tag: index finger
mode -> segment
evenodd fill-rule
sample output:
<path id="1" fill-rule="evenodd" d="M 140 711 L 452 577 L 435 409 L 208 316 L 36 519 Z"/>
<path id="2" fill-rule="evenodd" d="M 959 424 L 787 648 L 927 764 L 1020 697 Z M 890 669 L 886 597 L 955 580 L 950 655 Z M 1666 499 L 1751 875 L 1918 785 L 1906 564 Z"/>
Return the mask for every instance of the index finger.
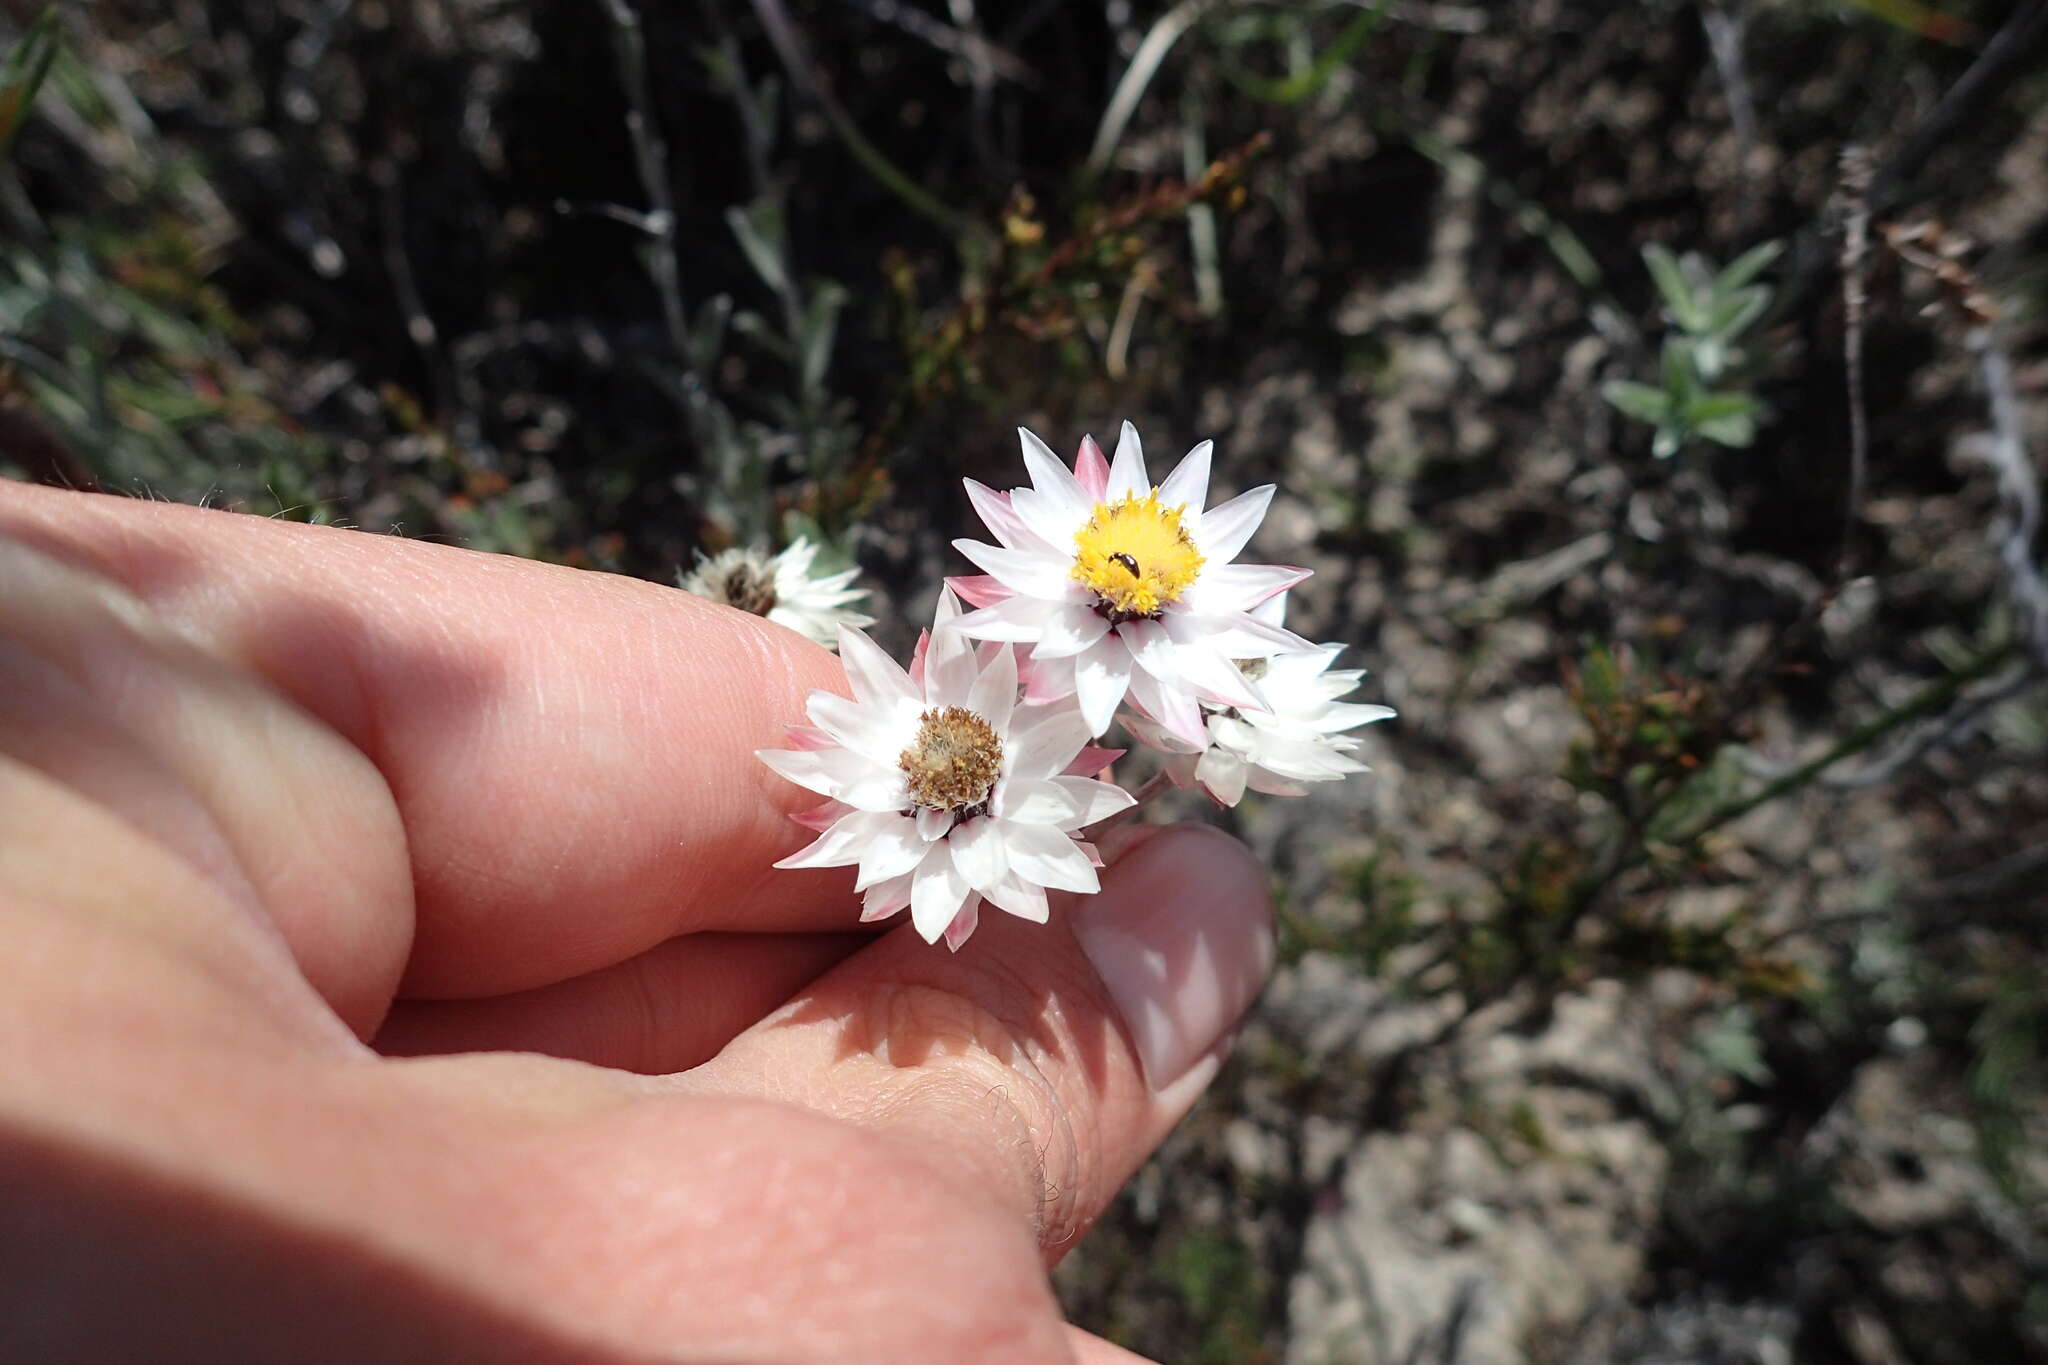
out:
<path id="1" fill-rule="evenodd" d="M 811 688 L 844 689 L 832 654 L 778 626 L 652 583 L 412 541 L 193 508 L 0 483 L 0 531 L 118 581 L 201 646 L 252 669 L 367 755 L 387 780 L 404 822 L 418 921 L 403 993 L 448 996 L 490 994 L 548 984 L 620 961 L 680 933 L 702 930 L 844 930 L 857 918 L 844 871 L 773 872 L 768 865 L 806 840 L 786 814 L 814 800 L 765 770 L 752 751 L 779 745 Z"/>

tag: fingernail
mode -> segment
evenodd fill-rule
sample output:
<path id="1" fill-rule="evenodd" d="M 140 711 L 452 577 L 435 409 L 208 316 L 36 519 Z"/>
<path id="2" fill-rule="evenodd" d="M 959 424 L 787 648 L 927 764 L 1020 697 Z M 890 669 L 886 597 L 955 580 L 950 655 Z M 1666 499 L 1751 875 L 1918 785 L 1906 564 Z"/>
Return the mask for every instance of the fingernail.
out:
<path id="1" fill-rule="evenodd" d="M 1104 870 L 1102 892 L 1082 901 L 1074 926 L 1082 949 L 1106 985 L 1137 1046 L 1148 1084 L 1156 1093 L 1170 1087 L 1230 1032 L 1262 987 L 1273 961 L 1271 897 L 1264 871 L 1240 843 L 1206 826 L 1184 825 L 1153 834 Z"/>

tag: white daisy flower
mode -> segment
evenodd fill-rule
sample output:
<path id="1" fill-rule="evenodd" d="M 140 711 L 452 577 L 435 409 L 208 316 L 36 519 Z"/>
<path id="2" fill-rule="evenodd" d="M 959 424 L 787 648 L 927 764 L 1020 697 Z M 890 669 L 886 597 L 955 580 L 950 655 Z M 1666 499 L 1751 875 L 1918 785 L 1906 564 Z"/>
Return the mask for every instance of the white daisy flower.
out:
<path id="1" fill-rule="evenodd" d="M 761 760 L 787 779 L 832 799 L 798 818 L 821 836 L 775 867 L 859 866 L 855 889 L 865 893 L 863 921 L 885 918 L 908 906 L 919 935 L 957 950 L 976 927 L 981 900 L 1036 923 L 1048 919 L 1048 889 L 1095 893 L 1100 859 L 1076 831 L 1134 804 L 1128 792 L 1070 772 L 1102 768 L 1101 751 L 1089 749 L 1086 725 L 1073 705 L 1019 707 L 1016 653 L 1005 644 L 976 649 L 966 636 L 944 627 L 959 611 L 958 599 L 944 591 L 933 630 L 913 672 L 906 672 L 858 630 L 842 629 L 838 643 L 854 697 L 815 690 L 806 705 L 812 726 L 791 727 L 794 750 L 759 750 Z"/>
<path id="2" fill-rule="evenodd" d="M 1328 670 L 1344 646 L 1326 643 L 1311 653 L 1244 661 L 1244 672 L 1257 680 L 1271 709 L 1265 713 L 1228 708 L 1205 708 L 1205 733 L 1201 744 L 1192 743 L 1146 717 L 1125 715 L 1125 727 L 1142 742 L 1165 753 L 1165 770 L 1177 786 L 1201 789 L 1222 806 L 1236 806 L 1247 789 L 1278 795 L 1302 795 L 1307 783 L 1334 780 L 1368 768 L 1352 756 L 1360 740 L 1344 732 L 1396 715 L 1389 706 L 1340 702 L 1360 684 L 1364 670 Z M 1284 608 L 1284 597 L 1261 607 L 1259 615 L 1277 625 Z"/>
<path id="3" fill-rule="evenodd" d="M 858 569 L 813 576 L 812 567 L 819 547 L 801 537 L 774 557 L 752 548 L 731 548 L 700 562 L 695 569 L 679 577 L 679 586 L 690 593 L 764 617 L 829 648 L 835 646 L 840 628 L 871 625 L 874 618 L 850 609 L 848 605 L 867 597 L 867 590 L 850 587 Z"/>
<path id="4" fill-rule="evenodd" d="M 1126 421 L 1112 463 L 1091 439 L 1085 441 L 1072 471 L 1029 430 L 1019 430 L 1031 486 L 1003 494 L 967 479 L 969 498 L 1000 544 L 955 540 L 954 545 L 989 576 L 956 582 L 961 594 L 980 609 L 959 618 L 953 628 L 976 638 L 1029 645 L 1033 695 L 1075 694 L 1092 735 L 1104 732 L 1126 694 L 1169 731 L 1194 744 L 1204 739 L 1200 702 L 1263 712 L 1267 700 L 1235 661 L 1313 650 L 1312 643 L 1249 614 L 1251 609 L 1308 577 L 1306 568 L 1232 563 L 1261 521 L 1275 488 L 1263 485 L 1206 511 L 1212 443 L 1204 440 L 1156 487 L 1146 472 L 1138 432 Z"/>

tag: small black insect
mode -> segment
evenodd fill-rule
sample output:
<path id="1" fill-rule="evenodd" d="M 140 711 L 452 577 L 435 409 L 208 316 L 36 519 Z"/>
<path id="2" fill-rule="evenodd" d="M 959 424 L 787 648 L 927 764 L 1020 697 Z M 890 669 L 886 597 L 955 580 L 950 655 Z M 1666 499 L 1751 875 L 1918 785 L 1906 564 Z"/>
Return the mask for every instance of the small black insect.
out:
<path id="1" fill-rule="evenodd" d="M 1140 576 L 1140 566 L 1133 556 L 1120 552 L 1111 554 L 1107 558 L 1123 565 L 1134 578 Z"/>

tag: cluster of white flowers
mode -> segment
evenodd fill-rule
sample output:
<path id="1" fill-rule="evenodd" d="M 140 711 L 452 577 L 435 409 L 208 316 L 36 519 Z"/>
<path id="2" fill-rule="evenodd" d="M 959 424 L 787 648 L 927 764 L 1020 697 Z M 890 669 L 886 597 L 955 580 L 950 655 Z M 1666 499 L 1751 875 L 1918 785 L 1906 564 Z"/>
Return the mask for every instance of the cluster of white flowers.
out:
<path id="1" fill-rule="evenodd" d="M 1250 790 L 1286 796 L 1363 769 L 1351 729 L 1393 715 L 1387 707 L 1342 702 L 1363 674 L 1329 669 L 1342 646 L 1313 644 L 1284 627 L 1286 594 L 1309 570 L 1234 562 L 1260 523 L 1275 489 L 1268 484 L 1207 509 L 1212 444 L 1198 444 L 1161 484 L 1151 483 L 1136 430 L 1125 422 L 1113 461 L 1087 438 L 1071 470 L 1030 431 L 1020 431 L 1030 485 L 1002 493 L 968 479 L 967 494 L 997 543 L 953 542 L 985 575 L 951 579 L 906 671 L 845 619 L 846 575 L 818 595 L 771 572 L 775 602 L 818 602 L 805 619 L 833 623 L 853 697 L 813 691 L 806 724 L 790 727 L 791 749 L 759 753 L 778 774 L 829 799 L 797 818 L 819 837 L 777 867 L 856 866 L 866 921 L 908 910 L 921 936 L 957 949 L 975 929 L 982 901 L 1035 922 L 1049 917 L 1048 891 L 1095 892 L 1100 860 L 1086 836 L 1091 826 L 1136 804 L 1132 794 L 1099 776 L 1121 752 L 1092 743 L 1120 720 L 1130 737 L 1162 753 L 1165 774 L 1229 807 Z M 721 572 L 722 555 L 692 577 Z"/>

